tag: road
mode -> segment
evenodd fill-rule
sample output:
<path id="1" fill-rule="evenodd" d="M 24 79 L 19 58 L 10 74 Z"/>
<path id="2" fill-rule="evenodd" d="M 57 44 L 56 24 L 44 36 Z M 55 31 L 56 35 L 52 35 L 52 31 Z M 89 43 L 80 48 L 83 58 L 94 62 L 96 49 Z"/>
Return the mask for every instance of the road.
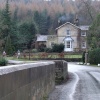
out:
<path id="1" fill-rule="evenodd" d="M 68 63 L 69 76 L 69 80 L 65 83 L 61 85 L 56 86 L 55 90 L 51 93 L 48 99 L 49 100 L 100 100 L 100 69 L 99 67 L 95 67 L 82 65 L 78 65 L 74 63 Z"/>

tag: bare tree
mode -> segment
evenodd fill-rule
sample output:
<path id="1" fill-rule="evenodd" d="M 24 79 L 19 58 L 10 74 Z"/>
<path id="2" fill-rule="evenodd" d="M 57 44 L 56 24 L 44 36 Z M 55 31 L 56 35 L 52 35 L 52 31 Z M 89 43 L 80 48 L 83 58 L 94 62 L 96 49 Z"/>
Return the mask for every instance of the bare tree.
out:
<path id="1" fill-rule="evenodd" d="M 88 12 L 92 21 L 93 21 L 92 10 L 91 11 L 92 7 L 91 4 L 91 0 L 82 0 L 82 1 L 87 9 Z"/>

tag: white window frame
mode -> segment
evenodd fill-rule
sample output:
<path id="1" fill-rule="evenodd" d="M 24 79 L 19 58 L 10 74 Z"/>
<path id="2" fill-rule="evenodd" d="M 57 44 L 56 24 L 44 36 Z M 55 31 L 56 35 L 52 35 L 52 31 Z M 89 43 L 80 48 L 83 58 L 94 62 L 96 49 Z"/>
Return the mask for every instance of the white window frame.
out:
<path id="1" fill-rule="evenodd" d="M 66 48 L 73 48 L 72 47 L 72 41 L 66 41 Z M 68 43 L 69 43 L 69 44 L 68 45 Z M 69 46 L 70 47 L 68 47 L 68 46 Z"/>
<path id="2" fill-rule="evenodd" d="M 51 46 L 52 48 L 55 43 L 53 42 L 51 42 Z"/>
<path id="3" fill-rule="evenodd" d="M 71 38 L 69 39 L 65 39 L 65 44 L 64 42 L 65 46 L 64 51 L 73 51 L 73 43 L 71 42 L 73 42 Z"/>
<path id="4" fill-rule="evenodd" d="M 84 41 L 82 41 L 82 48 L 86 48 L 86 42 Z"/>
<path id="5" fill-rule="evenodd" d="M 86 31 L 81 31 L 81 36 L 86 36 Z"/>
<path id="6" fill-rule="evenodd" d="M 68 48 L 70 48 L 71 47 L 70 42 L 71 41 L 66 41 L 66 47 Z M 68 46 L 69 46 L 70 47 L 68 47 Z"/>

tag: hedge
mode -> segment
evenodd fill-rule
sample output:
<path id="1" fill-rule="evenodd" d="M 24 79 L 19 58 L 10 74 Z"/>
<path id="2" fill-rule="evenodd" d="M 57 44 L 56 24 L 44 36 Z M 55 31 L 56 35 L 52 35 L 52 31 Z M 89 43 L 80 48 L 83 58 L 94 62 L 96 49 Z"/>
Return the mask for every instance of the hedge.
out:
<path id="1" fill-rule="evenodd" d="M 100 48 L 95 48 L 97 49 L 94 49 L 90 51 L 89 52 L 89 62 L 92 64 L 96 64 L 100 63 Z"/>
<path id="2" fill-rule="evenodd" d="M 4 57 L 0 57 L 0 66 L 6 66 L 8 62 Z"/>

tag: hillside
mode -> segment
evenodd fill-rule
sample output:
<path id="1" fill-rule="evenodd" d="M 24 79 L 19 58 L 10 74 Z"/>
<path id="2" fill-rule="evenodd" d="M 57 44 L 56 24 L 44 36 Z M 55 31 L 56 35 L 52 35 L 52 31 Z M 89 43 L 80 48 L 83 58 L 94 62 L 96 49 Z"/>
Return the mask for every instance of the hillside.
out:
<path id="1" fill-rule="evenodd" d="M 76 1 L 72 0 L 48 0 L 50 1 L 46 0 L 9 0 L 10 6 L 10 10 L 12 14 L 13 15 L 17 8 L 17 14 L 19 19 L 23 19 L 23 20 L 27 18 L 27 17 L 31 17 L 33 16 L 33 12 L 36 11 L 42 12 L 46 9 L 48 13 L 48 15 L 49 15 L 54 19 L 55 19 L 57 15 L 64 16 L 66 17 L 66 19 L 72 20 L 72 17 L 74 21 L 75 14 L 77 14 L 79 19 L 80 19 L 80 23 L 85 24 L 90 24 L 91 22 L 89 13 L 86 6 L 83 1 L 84 0 L 74 0 Z M 89 10 L 93 11 L 91 12 L 94 18 L 96 14 L 96 13 L 100 12 L 100 1 L 96 0 L 94 1 L 88 0 L 87 3 L 89 7 Z M 0 0 L 0 9 L 2 9 L 6 6 L 5 5 L 6 0 Z M 63 18 L 62 16 L 60 19 Z"/>

